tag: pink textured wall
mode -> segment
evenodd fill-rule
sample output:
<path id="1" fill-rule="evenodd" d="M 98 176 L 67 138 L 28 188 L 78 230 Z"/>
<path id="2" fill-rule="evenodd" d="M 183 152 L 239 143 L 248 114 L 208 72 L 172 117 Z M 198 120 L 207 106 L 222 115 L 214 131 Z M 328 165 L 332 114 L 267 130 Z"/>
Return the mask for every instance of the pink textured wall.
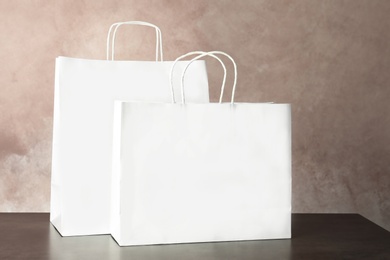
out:
<path id="1" fill-rule="evenodd" d="M 327 1 L 299 0 L 190 1 L 172 0 L 139 1 L 119 0 L 58 0 L 54 1 L 36 0 L 32 1 L 0 1 L 0 211 L 49 211 L 54 68 L 55 57 L 60 55 L 84 58 L 105 59 L 106 32 L 113 22 L 128 20 L 145 20 L 159 25 L 163 33 L 165 59 L 172 59 L 190 50 L 220 50 L 228 52 L 236 59 L 239 69 L 237 101 L 258 102 L 271 101 L 292 103 L 293 112 L 293 212 L 357 212 L 390 230 L 390 90 L 390 0 L 331 0 Z M 125 29 L 118 39 L 118 56 L 124 59 L 153 59 L 154 41 L 151 30 Z M 217 100 L 220 70 L 210 62 L 211 98 Z"/>

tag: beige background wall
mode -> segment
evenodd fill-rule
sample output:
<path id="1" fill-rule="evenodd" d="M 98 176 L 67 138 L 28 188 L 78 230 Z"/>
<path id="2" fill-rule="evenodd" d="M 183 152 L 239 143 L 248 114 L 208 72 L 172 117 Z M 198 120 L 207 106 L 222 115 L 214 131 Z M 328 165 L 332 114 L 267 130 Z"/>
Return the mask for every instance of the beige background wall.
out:
<path id="1" fill-rule="evenodd" d="M 113 22 L 128 20 L 145 20 L 159 25 L 163 33 L 165 58 L 170 60 L 190 50 L 220 50 L 228 52 L 236 59 L 239 69 L 237 101 L 256 102 L 271 101 L 292 103 L 293 112 L 293 212 L 319 212 L 336 213 L 357 212 L 390 230 L 390 1 L 384 0 L 294 0 L 186 1 L 176 0 L 136 1 L 114 0 L 58 0 L 54 1 L 38 0 L 26 1 L 0 1 L 0 211 L 49 211 L 54 68 L 55 57 L 60 55 L 84 58 L 105 59 L 106 32 Z M 154 44 L 153 31 L 127 28 L 118 38 L 118 57 L 125 59 L 153 59 Z M 211 97 L 215 101 L 219 93 L 220 69 L 210 61 Z"/>

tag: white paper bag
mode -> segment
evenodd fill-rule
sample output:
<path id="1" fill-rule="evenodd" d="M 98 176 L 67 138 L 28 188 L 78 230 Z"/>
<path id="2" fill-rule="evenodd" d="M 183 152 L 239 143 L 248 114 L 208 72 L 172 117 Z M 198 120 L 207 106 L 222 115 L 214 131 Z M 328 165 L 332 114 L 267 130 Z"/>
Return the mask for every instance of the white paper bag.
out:
<path id="1" fill-rule="evenodd" d="M 113 29 L 114 40 L 116 31 L 121 24 L 137 24 L 150 26 L 156 29 L 157 42 L 156 47 L 156 60 L 160 57 L 160 61 L 114 61 L 114 51 L 112 46 L 111 60 L 92 60 L 61 57 L 56 59 L 55 95 L 53 133 L 51 204 L 50 220 L 62 236 L 105 234 L 110 233 L 111 173 L 112 145 L 113 111 L 115 99 L 167 102 L 171 102 L 169 74 L 173 62 L 162 61 L 161 35 L 160 31 L 156 26 L 143 22 L 115 23 L 109 30 L 107 58 L 109 58 L 110 34 Z M 193 101 L 200 102 L 208 102 L 207 76 L 204 61 L 199 61 L 189 74 L 190 80 L 188 97 Z M 177 71 L 181 71 L 188 62 L 184 61 L 177 64 Z M 174 76 L 174 82 L 181 77 L 178 74 Z"/>
<path id="2" fill-rule="evenodd" d="M 115 116 L 117 129 L 114 134 L 114 149 L 113 194 L 115 216 L 112 235 L 120 246 L 135 245 L 263 239 L 279 239 L 291 237 L 291 135 L 290 104 L 254 103 L 234 103 L 234 86 L 231 103 L 187 104 L 189 103 L 175 104 L 143 102 L 118 102 Z M 187 77 L 185 87 L 192 81 Z"/>

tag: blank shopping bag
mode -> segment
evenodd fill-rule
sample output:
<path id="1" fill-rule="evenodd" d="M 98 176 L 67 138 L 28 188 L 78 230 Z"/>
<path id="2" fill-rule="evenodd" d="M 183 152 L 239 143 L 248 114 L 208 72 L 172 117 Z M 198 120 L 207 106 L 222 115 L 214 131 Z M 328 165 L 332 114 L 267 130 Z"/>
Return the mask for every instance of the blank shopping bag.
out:
<path id="1" fill-rule="evenodd" d="M 105 234 L 110 233 L 111 173 L 113 118 L 114 99 L 165 102 L 170 102 L 172 98 L 169 93 L 170 85 L 170 72 L 173 62 L 162 61 L 161 33 L 158 27 L 144 22 L 115 23 L 110 29 L 107 44 L 107 60 L 92 60 L 61 57 L 56 59 L 55 93 L 53 137 L 51 196 L 51 205 L 50 220 L 62 236 Z M 156 47 L 156 61 L 114 61 L 114 46 L 110 44 L 111 34 L 113 45 L 117 29 L 124 24 L 133 24 L 149 26 L 156 29 L 157 42 Z M 208 94 L 207 77 L 204 61 L 199 61 L 189 74 L 190 82 L 188 95 L 192 102 L 208 102 L 209 98 Z M 181 72 L 188 61 L 180 61 L 175 71 Z M 176 81 L 180 78 L 180 74 L 175 73 L 173 79 L 179 90 L 179 85 Z"/>
<path id="2" fill-rule="evenodd" d="M 115 113 L 113 188 L 113 228 L 112 235 L 120 246 L 178 243 L 264 239 L 282 239 L 291 237 L 291 124 L 289 104 L 258 103 L 234 103 L 234 86 L 231 103 L 211 103 L 205 104 L 183 103 L 117 102 Z M 192 81 L 186 76 L 185 87 Z M 223 54 L 218 51 L 210 54 Z"/>

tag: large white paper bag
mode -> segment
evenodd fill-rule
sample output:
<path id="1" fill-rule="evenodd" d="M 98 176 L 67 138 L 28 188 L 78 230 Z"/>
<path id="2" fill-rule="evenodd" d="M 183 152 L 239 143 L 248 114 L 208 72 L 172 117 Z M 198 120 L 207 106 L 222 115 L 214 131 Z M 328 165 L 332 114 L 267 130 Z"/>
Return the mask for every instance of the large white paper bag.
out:
<path id="1" fill-rule="evenodd" d="M 187 104 L 175 104 L 143 102 L 117 102 L 114 142 L 114 162 L 113 193 L 115 217 L 112 235 L 120 246 L 196 242 L 291 238 L 291 124 L 289 104 L 256 103 L 233 103 L 234 92 L 231 103 Z M 186 86 L 192 81 L 186 76 Z"/>
<path id="2" fill-rule="evenodd" d="M 51 209 L 50 220 L 59 232 L 64 236 L 102 234 L 110 233 L 111 173 L 113 118 L 114 99 L 167 102 L 171 102 L 170 87 L 170 70 L 173 62 L 162 61 L 161 44 L 161 34 L 158 28 L 153 25 L 141 22 L 114 23 L 114 36 L 119 26 L 123 24 L 138 24 L 156 27 L 157 39 L 157 53 L 156 58 L 160 57 L 160 61 L 132 61 L 92 60 L 61 57 L 56 59 L 55 94 L 53 137 L 51 199 Z M 199 61 L 189 74 L 190 82 L 188 96 L 192 101 L 201 102 L 208 102 L 207 76 L 204 61 Z M 176 70 L 180 73 L 188 61 L 178 62 Z M 173 79 L 178 86 L 180 76 L 177 72 Z"/>

